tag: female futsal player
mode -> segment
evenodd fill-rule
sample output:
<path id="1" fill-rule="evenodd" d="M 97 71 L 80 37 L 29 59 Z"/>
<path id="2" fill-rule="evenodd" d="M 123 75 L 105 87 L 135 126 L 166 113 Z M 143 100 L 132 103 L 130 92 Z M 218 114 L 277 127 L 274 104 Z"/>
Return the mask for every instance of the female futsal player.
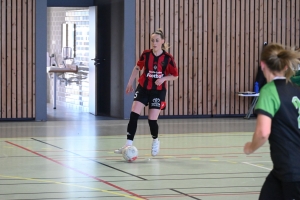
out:
<path id="1" fill-rule="evenodd" d="M 255 109 L 256 114 L 258 114 L 257 119 L 256 128 L 251 142 L 246 143 L 243 151 L 247 154 L 251 154 L 265 143 L 269 138 L 271 157 L 273 164 L 273 169 L 267 177 L 262 187 L 259 200 L 300 200 L 300 88 L 289 81 L 298 65 L 300 56 L 299 52 L 284 49 L 280 44 L 268 44 L 263 50 L 261 57 L 261 68 L 266 79 L 267 83 L 260 91 L 259 99 Z"/>
<path id="2" fill-rule="evenodd" d="M 151 152 L 152 156 L 158 155 L 160 143 L 158 139 L 158 130 L 159 128 L 157 122 L 160 111 L 166 107 L 165 99 L 167 87 L 166 81 L 172 81 L 178 79 L 178 70 L 172 56 L 164 50 L 166 50 L 165 37 L 163 31 L 159 29 L 151 35 L 151 41 L 152 49 L 144 50 L 132 72 L 132 73 L 126 88 L 126 94 L 130 93 L 134 91 L 133 87 L 133 83 L 139 71 L 143 69 L 143 72 L 138 81 L 138 85 L 136 89 L 130 115 L 130 119 L 127 128 L 127 140 L 124 146 L 114 151 L 116 153 L 121 154 L 125 147 L 133 145 L 133 142 L 137 127 L 137 123 L 141 112 L 145 106 L 149 105 L 148 120 L 151 134 L 153 139 Z"/>

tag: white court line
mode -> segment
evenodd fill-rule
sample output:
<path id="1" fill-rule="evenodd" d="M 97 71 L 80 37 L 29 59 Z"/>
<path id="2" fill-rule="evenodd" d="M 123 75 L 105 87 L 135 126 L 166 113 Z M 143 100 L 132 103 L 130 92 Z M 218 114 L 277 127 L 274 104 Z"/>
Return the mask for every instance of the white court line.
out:
<path id="1" fill-rule="evenodd" d="M 270 172 L 272 169 L 264 167 L 257 165 L 246 162 L 243 162 L 241 163 L 253 166 L 260 168 L 269 170 Z"/>

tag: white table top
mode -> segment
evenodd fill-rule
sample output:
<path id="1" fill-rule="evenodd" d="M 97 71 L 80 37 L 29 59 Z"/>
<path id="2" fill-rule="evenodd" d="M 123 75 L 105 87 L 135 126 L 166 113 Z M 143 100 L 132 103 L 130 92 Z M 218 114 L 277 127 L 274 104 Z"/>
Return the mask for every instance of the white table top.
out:
<path id="1" fill-rule="evenodd" d="M 238 96 L 251 97 L 255 97 L 259 96 L 259 93 L 248 93 L 250 94 L 242 93 L 238 93 Z"/>

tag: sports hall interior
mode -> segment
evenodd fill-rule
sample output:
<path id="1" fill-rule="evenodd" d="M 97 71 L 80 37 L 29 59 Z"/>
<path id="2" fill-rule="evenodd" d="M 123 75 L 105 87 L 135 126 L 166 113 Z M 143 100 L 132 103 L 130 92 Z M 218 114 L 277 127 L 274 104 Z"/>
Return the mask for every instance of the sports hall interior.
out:
<path id="1" fill-rule="evenodd" d="M 243 152 L 244 143 L 251 141 L 256 122 L 256 117 L 250 108 L 254 98 L 250 96 L 238 96 L 239 92 L 253 91 L 260 63 L 260 53 L 265 43 L 279 43 L 289 48 L 300 48 L 300 1 L 296 0 L 150 0 L 63 0 L 1 0 L 0 5 L 0 111 L 0 199 L 6 200 L 31 199 L 159 199 L 246 200 L 258 199 L 259 193 L 265 178 L 272 168 L 268 143 L 253 154 L 247 156 Z M 179 79 L 168 83 L 167 106 L 158 119 L 161 148 L 156 158 L 151 156 L 151 138 L 147 117 L 148 113 L 147 106 L 141 114 L 134 143 L 139 153 L 138 159 L 130 164 L 120 156 L 112 152 L 124 144 L 133 95 L 126 95 L 124 91 L 133 67 L 143 50 L 150 48 L 150 34 L 159 28 L 163 28 L 169 47 L 168 52 L 173 55 L 179 70 Z M 58 77 L 54 91 L 54 73 L 47 73 L 48 62 L 55 45 L 59 52 L 62 48 L 60 39 L 54 41 L 51 37 L 59 32 L 61 24 L 49 31 L 49 25 L 56 26 L 50 19 L 57 18 L 55 10 L 66 10 L 74 20 L 78 13 L 95 11 L 95 19 L 88 22 L 95 23 L 94 29 L 90 25 L 89 36 L 94 35 L 97 40 L 89 43 L 96 51 L 86 59 L 86 66 L 80 66 L 75 79 L 67 72 L 59 73 L 59 77 L 63 77 L 69 82 Z M 67 91 L 76 91 L 71 93 L 76 100 L 67 101 Z M 84 75 L 88 70 L 88 78 L 78 79 Z M 86 84 L 90 84 L 90 89 L 85 91 Z M 244 118 L 250 110 L 250 118 Z M 54 95 L 56 106 L 54 110 Z"/>

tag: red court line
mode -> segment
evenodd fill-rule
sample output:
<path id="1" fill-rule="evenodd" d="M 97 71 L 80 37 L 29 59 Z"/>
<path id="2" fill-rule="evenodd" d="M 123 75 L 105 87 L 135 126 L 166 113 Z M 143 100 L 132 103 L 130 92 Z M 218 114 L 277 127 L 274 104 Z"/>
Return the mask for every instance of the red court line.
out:
<path id="1" fill-rule="evenodd" d="M 103 183 L 115 188 L 126 193 L 131 195 L 142 199 L 147 199 L 145 198 L 127 190 L 111 183 L 107 181 L 100 179 L 99 178 L 86 173 L 81 171 L 77 169 L 64 164 L 56 160 L 55 160 L 43 155 L 31 150 L 19 145 L 13 143 L 8 141 L 5 141 L 5 142 L 10 144 L 27 151 L 34 154 L 51 161 L 60 165 L 64 167 L 72 170 L 88 177 Z"/>
<path id="2" fill-rule="evenodd" d="M 223 153 L 207 154 L 179 154 L 181 155 L 175 154 L 160 154 L 160 156 L 216 156 L 231 155 L 245 155 L 245 153 L 237 153 L 231 152 L 233 153 L 227 152 L 229 153 Z M 268 154 L 271 152 L 255 152 L 257 153 L 253 153 L 256 154 Z"/>
<path id="3" fill-rule="evenodd" d="M 216 158 L 213 156 L 200 156 L 197 158 Z M 190 158 L 192 158 L 191 156 Z"/>
<path id="4" fill-rule="evenodd" d="M 221 156 L 224 157 L 239 157 L 237 156 Z"/>
<path id="5" fill-rule="evenodd" d="M 179 150 L 189 149 L 193 149 L 210 148 L 216 148 L 220 149 L 229 148 L 242 148 L 245 146 L 205 146 L 201 146 L 197 147 L 186 147 L 182 148 L 178 147 L 174 148 L 161 148 L 159 149 L 170 150 L 176 150 L 181 149 Z M 76 152 L 105 152 L 109 152 L 113 151 L 111 149 L 91 150 L 86 150 L 76 149 Z M 40 151 L 36 151 L 39 152 L 59 152 L 59 150 L 42 150 Z M 151 150 L 148 148 L 139 148 L 140 151 L 145 150 Z M 270 148 L 264 146 L 260 148 Z"/>
<path id="6" fill-rule="evenodd" d="M 206 154 L 202 154 L 198 153 L 194 154 L 161 154 L 155 159 L 161 159 L 161 157 L 166 157 L 164 156 L 171 157 L 180 157 L 184 158 L 197 157 L 213 157 L 217 156 L 228 157 L 238 157 L 240 155 L 244 155 L 248 157 L 262 157 L 257 154 L 263 155 L 261 154 L 268 154 L 271 152 L 257 152 L 250 156 L 249 155 L 245 155 L 245 153 L 241 152 L 242 153 L 237 153 L 231 152 L 233 153 L 227 152 L 229 153 L 222 153 Z M 114 158 L 118 156 L 95 156 L 93 157 L 88 157 L 86 158 L 95 159 L 99 158 L 98 159 L 102 158 L 105 159 L 110 158 Z M 63 158 L 63 157 L 64 156 L 60 157 Z"/>
<path id="7" fill-rule="evenodd" d="M 263 157 L 261 156 L 245 156 L 248 157 Z"/>
<path id="8" fill-rule="evenodd" d="M 268 154 L 271 152 L 259 152 L 255 153 L 252 155 L 246 155 L 243 153 L 233 153 L 228 152 L 230 153 L 224 153 L 206 154 L 179 154 L 161 154 L 155 159 L 166 159 L 162 157 L 168 157 L 187 158 L 192 158 L 196 157 L 205 158 L 215 158 L 216 156 L 229 157 L 237 157 L 240 155 L 244 155 L 247 157 L 261 157 L 263 156 L 259 156 L 263 154 Z M 84 158 L 93 159 L 106 159 L 106 160 L 118 158 L 120 157 L 114 156 L 95 156 L 91 157 L 87 156 Z M 57 157 L 57 159 L 62 159 L 79 158 L 76 156 L 67 156 L 61 155 L 63 156 L 57 155 L 53 155 L 53 157 Z M 261 154 L 259 155 L 257 154 Z"/>

